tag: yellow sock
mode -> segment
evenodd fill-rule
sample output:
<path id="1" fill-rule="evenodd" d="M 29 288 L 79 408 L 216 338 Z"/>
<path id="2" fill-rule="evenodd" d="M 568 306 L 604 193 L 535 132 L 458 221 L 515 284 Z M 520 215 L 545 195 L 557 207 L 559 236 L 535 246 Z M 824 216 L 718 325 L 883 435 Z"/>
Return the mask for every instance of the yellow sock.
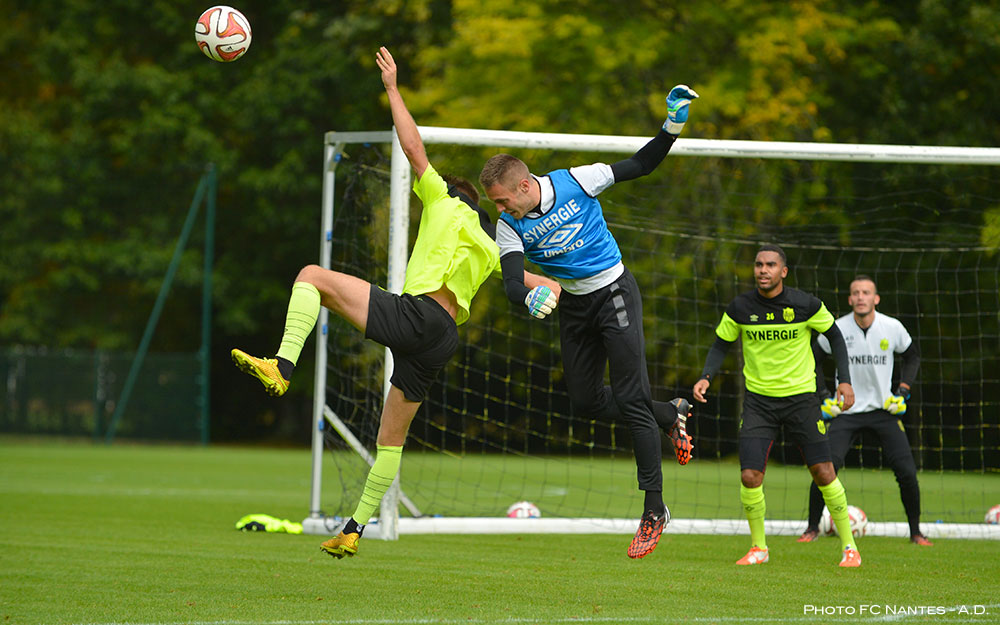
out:
<path id="1" fill-rule="evenodd" d="M 748 488 L 741 484 L 740 491 L 740 497 L 750 528 L 752 546 L 762 549 L 767 549 L 765 537 L 764 519 L 766 510 L 766 505 L 762 486 L 754 488 Z"/>
<path id="2" fill-rule="evenodd" d="M 289 361 L 295 366 L 306 340 L 316 324 L 320 309 L 320 294 L 318 290 L 313 284 L 306 282 L 296 282 L 293 286 L 287 310 L 285 328 L 277 355 Z"/>
<path id="3" fill-rule="evenodd" d="M 383 496 L 397 475 L 401 462 L 402 446 L 389 446 L 377 445 L 376 459 L 368 474 L 362 494 L 356 510 L 352 516 L 357 523 L 362 525 L 367 524 L 377 508 Z"/>
<path id="4" fill-rule="evenodd" d="M 847 506 L 846 492 L 837 476 L 829 485 L 819 486 L 820 490 L 842 543 L 842 550 L 850 547 L 856 549 L 851 530 Z"/>

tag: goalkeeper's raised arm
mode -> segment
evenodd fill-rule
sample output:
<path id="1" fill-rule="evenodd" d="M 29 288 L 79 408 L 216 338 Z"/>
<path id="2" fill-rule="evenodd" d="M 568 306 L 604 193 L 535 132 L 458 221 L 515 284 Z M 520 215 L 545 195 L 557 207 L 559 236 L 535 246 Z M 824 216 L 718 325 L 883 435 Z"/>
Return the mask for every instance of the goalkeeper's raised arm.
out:
<path id="1" fill-rule="evenodd" d="M 682 130 L 688 118 L 690 101 L 699 97 L 695 91 L 686 85 L 678 85 L 671 90 L 666 99 L 668 110 L 667 117 L 660 132 L 632 156 L 611 165 L 615 183 L 633 179 L 650 174 L 664 159 Z"/>

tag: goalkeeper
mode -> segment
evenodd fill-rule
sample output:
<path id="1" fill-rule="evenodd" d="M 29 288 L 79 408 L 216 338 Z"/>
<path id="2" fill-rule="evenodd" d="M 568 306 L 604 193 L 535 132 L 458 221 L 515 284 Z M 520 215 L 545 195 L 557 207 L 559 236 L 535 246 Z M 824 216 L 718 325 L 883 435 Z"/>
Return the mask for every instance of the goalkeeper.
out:
<path id="1" fill-rule="evenodd" d="M 833 398 L 825 398 L 822 408 L 823 418 L 827 420 L 828 437 L 835 469 L 839 471 L 853 442 L 865 428 L 875 431 L 882 445 L 885 461 L 892 469 L 899 485 L 902 502 L 908 520 L 911 543 L 923 546 L 933 545 L 919 530 L 920 495 L 915 462 L 901 417 L 907 413 L 907 401 L 920 364 L 919 349 L 903 325 L 897 319 L 875 311 L 880 299 L 874 279 L 860 274 L 850 284 L 848 302 L 853 312 L 839 318 L 836 322 L 845 338 L 850 360 L 850 377 L 856 390 L 856 400 L 853 406 L 843 411 Z M 798 542 L 810 542 L 818 537 L 818 525 L 823 505 L 822 498 L 814 483 L 810 489 L 808 525 Z M 903 364 L 896 392 L 890 392 L 896 353 L 901 354 Z M 816 353 L 818 359 L 831 352 L 829 342 L 820 335 Z"/>
<path id="2" fill-rule="evenodd" d="M 531 315 L 542 319 L 555 307 L 546 287 L 526 284 L 524 266 L 525 257 L 560 282 L 562 293 L 559 309 L 560 342 L 567 389 L 574 412 L 582 417 L 626 421 L 631 435 L 636 462 L 639 488 L 645 492 L 644 506 L 637 533 L 626 553 L 633 558 L 642 558 L 654 549 L 670 515 L 662 500 L 661 440 L 658 426 L 671 437 L 679 462 L 685 465 L 691 454 L 691 440 L 684 429 L 689 407 L 684 399 L 668 403 L 653 401 L 645 357 L 641 294 L 634 278 L 624 265 L 618 245 L 608 228 L 597 195 L 614 184 L 648 175 L 662 162 L 686 123 L 690 101 L 699 95 L 683 84 L 671 89 L 667 98 L 668 115 L 661 131 L 632 157 L 609 165 L 601 163 L 556 170 L 542 176 L 532 175 L 524 162 L 508 154 L 494 155 L 483 167 L 479 183 L 500 212 L 496 238 L 499 246 L 505 290 L 512 303 L 526 305 Z M 606 367 L 610 369 L 610 388 L 603 385 Z"/>
<path id="3" fill-rule="evenodd" d="M 823 421 L 817 417 L 816 374 L 812 343 L 812 331 L 821 332 L 828 338 L 838 362 L 846 366 L 848 356 L 844 340 L 832 316 L 818 298 L 783 284 L 788 268 L 784 251 L 776 245 L 763 245 L 757 253 L 754 266 L 756 289 L 737 296 L 728 306 L 716 331 L 716 339 L 708 354 L 701 378 L 693 387 L 695 401 L 706 403 L 705 394 L 718 371 L 730 346 L 738 339 L 742 340 L 746 389 L 739 429 L 739 454 L 741 469 L 740 499 L 749 524 L 752 546 L 737 565 L 765 564 L 769 559 L 764 523 L 766 509 L 763 488 L 767 460 L 775 438 L 782 425 L 793 437 L 838 529 L 843 553 L 840 567 L 859 567 L 861 560 L 851 532 L 845 491 L 835 472 Z M 848 374 L 840 379 L 837 398 L 848 409 L 855 399 Z"/>
<path id="4" fill-rule="evenodd" d="M 282 340 L 275 358 L 255 358 L 236 348 L 231 353 L 239 368 L 259 379 L 271 395 L 284 395 L 304 342 L 315 326 L 321 305 L 338 314 L 371 339 L 392 349 L 394 366 L 379 425 L 376 459 L 369 473 L 358 506 L 342 531 L 320 548 L 336 558 L 355 555 L 364 528 L 399 470 L 403 446 L 410 424 L 432 383 L 458 346 L 457 326 L 468 320 L 470 303 L 483 282 L 500 267 L 489 214 L 478 206 L 478 192 L 471 182 L 458 178 L 445 179 L 430 165 L 418 130 L 397 88 L 397 68 L 388 50 L 382 46 L 376 56 L 400 144 L 415 172 L 414 191 L 423 204 L 418 233 L 407 267 L 402 296 L 393 294 L 357 277 L 311 265 L 302 269 L 293 285 Z M 535 284 L 557 284 L 538 276 L 528 276 Z"/>

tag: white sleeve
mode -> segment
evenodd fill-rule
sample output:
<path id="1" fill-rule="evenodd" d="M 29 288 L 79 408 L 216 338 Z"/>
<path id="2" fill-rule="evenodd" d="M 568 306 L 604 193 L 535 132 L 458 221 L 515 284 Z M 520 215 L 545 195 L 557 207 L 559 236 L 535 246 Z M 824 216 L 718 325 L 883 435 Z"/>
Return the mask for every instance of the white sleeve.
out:
<path id="1" fill-rule="evenodd" d="M 574 167 L 569 169 L 569 173 L 589 196 L 594 197 L 614 184 L 614 175 L 611 166 L 603 163 L 595 163 L 591 165 Z"/>
<path id="2" fill-rule="evenodd" d="M 895 349 L 896 353 L 901 353 L 909 349 L 912 343 L 912 339 L 910 335 L 903 324 L 894 318 L 895 332 L 896 335 L 893 342 L 896 347 Z"/>
<path id="3" fill-rule="evenodd" d="M 523 242 L 516 232 L 502 219 L 497 219 L 496 239 L 499 249 L 499 255 L 501 258 L 505 255 L 512 252 L 517 252 L 524 253 L 524 249 Z"/>
<path id="4" fill-rule="evenodd" d="M 819 334 L 817 339 L 819 347 L 828 355 L 832 354 L 832 350 L 828 339 L 823 334 Z"/>

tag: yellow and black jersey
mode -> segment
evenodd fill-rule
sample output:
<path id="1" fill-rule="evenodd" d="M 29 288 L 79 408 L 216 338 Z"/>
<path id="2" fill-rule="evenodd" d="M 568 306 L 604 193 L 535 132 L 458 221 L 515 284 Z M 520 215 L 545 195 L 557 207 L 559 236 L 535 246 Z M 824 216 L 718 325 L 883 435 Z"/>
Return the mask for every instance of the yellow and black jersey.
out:
<path id="1" fill-rule="evenodd" d="M 821 300 L 800 290 L 785 286 L 780 294 L 773 298 L 764 298 L 756 289 L 738 296 L 729 305 L 715 332 L 724 341 L 733 342 L 741 338 L 745 363 L 743 371 L 747 389 L 755 393 L 771 397 L 784 397 L 816 391 L 815 362 L 811 346 L 812 331 L 826 332 L 835 321 Z"/>

